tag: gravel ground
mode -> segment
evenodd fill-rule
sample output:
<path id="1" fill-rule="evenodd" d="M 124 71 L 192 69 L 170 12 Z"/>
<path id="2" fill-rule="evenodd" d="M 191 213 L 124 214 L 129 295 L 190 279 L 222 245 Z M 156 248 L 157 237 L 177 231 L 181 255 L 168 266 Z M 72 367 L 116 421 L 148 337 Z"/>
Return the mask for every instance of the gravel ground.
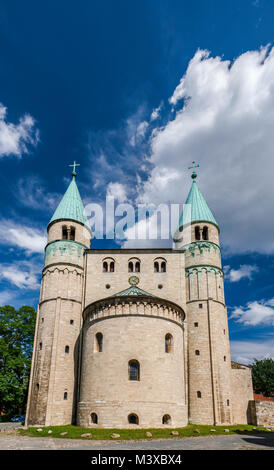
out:
<path id="1" fill-rule="evenodd" d="M 76 439 L 36 437 L 31 437 L 18 435 L 15 431 L 0 433 L 0 450 L 40 450 L 53 449 L 98 450 L 200 450 L 274 450 L 274 434 L 240 435 L 235 434 L 227 436 L 226 435 L 182 438 L 176 439 L 169 439 L 138 441 L 92 441 Z"/>

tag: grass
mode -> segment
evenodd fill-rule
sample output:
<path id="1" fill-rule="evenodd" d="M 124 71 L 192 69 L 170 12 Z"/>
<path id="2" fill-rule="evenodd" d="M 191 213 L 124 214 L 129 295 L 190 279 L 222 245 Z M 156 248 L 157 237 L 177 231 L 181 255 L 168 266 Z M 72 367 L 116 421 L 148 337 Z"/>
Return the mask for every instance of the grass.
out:
<path id="1" fill-rule="evenodd" d="M 38 432 L 39 427 L 30 427 L 27 429 L 20 429 L 19 431 L 21 435 L 36 437 L 46 437 L 65 438 L 80 439 L 103 440 L 110 440 L 113 433 L 119 434 L 121 440 L 130 440 L 166 438 L 171 438 L 186 437 L 211 435 L 238 434 L 244 433 L 253 434 L 260 432 L 274 432 L 274 428 L 272 431 L 267 431 L 266 428 L 260 427 L 256 427 L 257 430 L 253 430 L 254 426 L 252 425 L 215 426 L 197 425 L 192 424 L 182 428 L 173 428 L 131 429 L 115 429 L 93 428 L 83 428 L 72 425 L 61 426 L 41 427 L 42 431 Z M 177 436 L 173 436 L 170 432 L 175 430 L 180 434 Z M 91 436 L 84 438 L 80 436 L 86 433 L 91 433 Z M 152 434 L 152 438 L 146 437 L 146 432 L 150 432 Z M 67 432 L 67 435 L 61 436 L 62 432 Z M 229 429 L 229 433 L 225 432 L 225 429 Z M 53 433 L 48 434 L 49 429 Z M 194 431 L 199 429 L 199 433 Z M 210 431 L 214 428 L 215 432 Z"/>

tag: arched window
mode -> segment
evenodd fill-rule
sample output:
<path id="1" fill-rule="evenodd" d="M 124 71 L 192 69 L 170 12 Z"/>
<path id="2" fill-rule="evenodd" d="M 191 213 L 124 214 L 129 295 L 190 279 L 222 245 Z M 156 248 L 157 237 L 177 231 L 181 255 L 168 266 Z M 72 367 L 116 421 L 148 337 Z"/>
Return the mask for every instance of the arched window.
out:
<path id="1" fill-rule="evenodd" d="M 172 350 L 173 342 L 173 338 L 171 334 L 169 332 L 167 335 L 166 333 L 165 340 L 165 351 L 166 353 L 170 353 Z"/>
<path id="2" fill-rule="evenodd" d="M 128 263 L 128 272 L 134 272 L 139 273 L 140 271 L 140 260 L 136 258 L 131 258 Z"/>
<path id="3" fill-rule="evenodd" d="M 203 240 L 208 240 L 208 227 L 206 226 L 203 227 L 202 236 Z"/>
<path id="4" fill-rule="evenodd" d="M 195 350 L 195 354 L 198 355 L 200 355 L 200 351 L 199 350 Z"/>
<path id="5" fill-rule="evenodd" d="M 98 352 L 102 352 L 103 350 L 103 337 L 102 332 L 101 334 L 100 332 L 95 335 L 95 351 Z"/>
<path id="6" fill-rule="evenodd" d="M 114 262 L 113 258 L 105 258 L 103 261 L 103 272 L 106 272 L 111 273 L 115 271 L 115 260 Z"/>
<path id="7" fill-rule="evenodd" d="M 133 360 L 129 361 L 129 370 L 128 372 L 130 381 L 139 381 L 140 379 L 140 366 L 138 361 L 136 360 Z"/>
<path id="8" fill-rule="evenodd" d="M 137 415 L 133 413 L 132 412 L 129 416 L 128 414 L 128 420 L 129 424 L 132 424 L 139 425 L 139 419 Z"/>
<path id="9" fill-rule="evenodd" d="M 69 353 L 69 347 L 67 344 L 65 347 L 65 353 Z"/>
<path id="10" fill-rule="evenodd" d="M 161 270 L 162 274 L 164 272 L 166 272 L 166 263 L 167 262 L 163 261 L 161 263 Z"/>
<path id="11" fill-rule="evenodd" d="M 64 400 L 67 400 L 68 394 L 67 392 L 64 392 Z"/>
<path id="12" fill-rule="evenodd" d="M 62 229 L 62 238 L 63 240 L 68 239 L 68 230 L 66 226 L 63 226 Z"/>
<path id="13" fill-rule="evenodd" d="M 158 273 L 159 271 L 159 264 L 156 260 L 156 262 L 154 262 L 154 272 Z"/>
<path id="14" fill-rule="evenodd" d="M 73 227 L 71 227 L 70 232 L 70 240 L 75 240 L 75 228 Z"/>
<path id="15" fill-rule="evenodd" d="M 167 425 L 171 424 L 171 418 L 169 414 L 165 414 L 162 419 L 162 423 L 163 425 Z"/>
<path id="16" fill-rule="evenodd" d="M 200 391 L 197 391 L 197 398 L 201 398 L 201 396 L 202 396 Z"/>
<path id="17" fill-rule="evenodd" d="M 114 261 L 110 262 L 110 272 L 114 272 L 114 262 L 112 262 Z"/>
<path id="18" fill-rule="evenodd" d="M 199 226 L 195 226 L 195 240 L 200 240 L 200 228 Z"/>
<path id="19" fill-rule="evenodd" d="M 97 414 L 93 412 L 92 414 L 91 412 L 91 423 L 94 424 L 98 424 L 98 418 Z"/>

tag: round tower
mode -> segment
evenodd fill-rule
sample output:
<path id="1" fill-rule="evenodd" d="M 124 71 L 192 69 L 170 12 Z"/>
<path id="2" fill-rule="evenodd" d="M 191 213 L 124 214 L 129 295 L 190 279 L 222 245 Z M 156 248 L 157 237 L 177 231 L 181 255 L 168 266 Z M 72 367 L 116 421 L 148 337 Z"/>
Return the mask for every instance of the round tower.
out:
<path id="1" fill-rule="evenodd" d="M 76 175 L 74 162 L 72 180 L 48 225 L 48 240 L 45 250 L 45 259 L 41 285 L 40 300 L 36 328 L 26 421 L 26 424 L 55 425 L 72 423 L 75 419 L 78 360 L 78 346 L 81 327 L 85 250 L 90 247 L 91 235 L 84 212 L 84 208 L 75 179 Z"/>
<path id="2" fill-rule="evenodd" d="M 195 171 L 196 167 L 193 162 L 192 185 L 180 218 L 178 229 L 174 237 L 175 249 L 185 249 L 186 294 L 187 308 L 186 316 L 188 335 L 188 380 L 189 422 L 197 424 L 232 424 L 231 393 L 231 366 L 227 311 L 225 306 L 224 293 L 223 272 L 221 264 L 221 253 L 219 239 L 219 227 L 196 182 L 197 175 Z"/>

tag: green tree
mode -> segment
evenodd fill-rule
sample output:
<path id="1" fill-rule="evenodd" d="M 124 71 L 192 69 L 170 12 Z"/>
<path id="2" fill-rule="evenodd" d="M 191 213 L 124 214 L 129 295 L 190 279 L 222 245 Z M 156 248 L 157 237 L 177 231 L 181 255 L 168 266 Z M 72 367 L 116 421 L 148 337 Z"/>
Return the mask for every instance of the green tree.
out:
<path id="1" fill-rule="evenodd" d="M 31 360 L 36 316 L 34 308 L 27 306 L 23 306 L 17 311 L 11 306 L 7 305 L 0 308 L 0 410 L 9 416 L 18 413 L 23 413 L 26 407 Z"/>
<path id="2" fill-rule="evenodd" d="M 274 395 L 274 360 L 270 358 L 265 359 L 261 360 L 254 359 L 252 366 L 252 373 L 253 385 L 256 393 L 261 393 L 265 395 L 265 396 L 269 396 Z"/>

